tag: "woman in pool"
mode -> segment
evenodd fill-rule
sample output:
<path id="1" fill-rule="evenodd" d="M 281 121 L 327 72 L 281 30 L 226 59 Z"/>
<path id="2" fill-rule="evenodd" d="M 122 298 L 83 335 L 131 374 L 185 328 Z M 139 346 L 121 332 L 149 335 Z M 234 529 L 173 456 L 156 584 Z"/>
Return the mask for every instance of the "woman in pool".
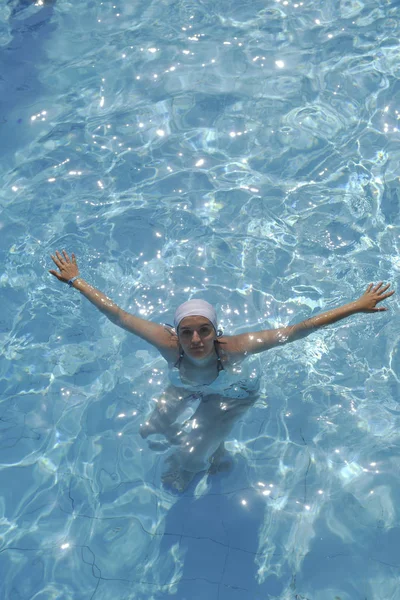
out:
<path id="1" fill-rule="evenodd" d="M 141 435 L 145 438 L 153 434 L 163 434 L 171 445 L 177 445 L 177 451 L 168 458 L 163 481 L 179 491 L 184 489 L 196 473 L 204 470 L 211 464 L 211 470 L 217 469 L 224 452 L 224 441 L 239 416 L 251 406 L 257 398 L 259 379 L 257 372 L 245 358 L 283 344 L 302 339 L 321 327 L 329 325 L 356 313 L 374 313 L 388 310 L 377 305 L 395 293 L 388 290 L 390 284 L 370 284 L 363 295 L 355 301 L 323 313 L 291 326 L 231 336 L 222 336 L 218 330 L 216 313 L 213 307 L 203 300 L 193 299 L 180 305 L 175 312 L 174 327 L 154 323 L 128 313 L 80 277 L 75 255 L 70 256 L 63 249 L 62 254 L 58 251 L 51 257 L 58 270 L 50 270 L 51 275 L 77 289 L 115 324 L 140 337 L 156 347 L 168 364 L 170 384 L 158 401 L 155 409 L 141 428 Z M 192 407 L 198 401 L 193 415 L 182 424 L 178 419 L 186 409 Z"/>

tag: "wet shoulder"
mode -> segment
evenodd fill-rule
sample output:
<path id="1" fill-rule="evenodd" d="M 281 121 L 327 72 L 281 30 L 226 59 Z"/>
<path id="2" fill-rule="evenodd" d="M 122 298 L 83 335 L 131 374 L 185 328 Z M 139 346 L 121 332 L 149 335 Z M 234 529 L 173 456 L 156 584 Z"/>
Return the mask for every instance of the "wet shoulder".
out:
<path id="1" fill-rule="evenodd" d="M 237 336 L 223 336 L 217 340 L 218 348 L 220 355 L 222 364 L 231 365 L 233 366 L 243 361 L 246 357 L 246 353 L 244 353 L 240 346 L 238 342 Z"/>
<path id="2" fill-rule="evenodd" d="M 169 364 L 175 364 L 179 357 L 179 346 L 178 337 L 175 330 L 172 326 L 163 324 L 164 334 L 157 348 L 165 360 L 166 359 Z"/>

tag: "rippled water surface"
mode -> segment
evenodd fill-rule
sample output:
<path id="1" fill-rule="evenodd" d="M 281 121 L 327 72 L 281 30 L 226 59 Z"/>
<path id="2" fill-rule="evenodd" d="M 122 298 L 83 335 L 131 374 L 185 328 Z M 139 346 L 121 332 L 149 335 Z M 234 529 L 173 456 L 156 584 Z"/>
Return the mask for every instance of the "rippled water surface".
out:
<path id="1" fill-rule="evenodd" d="M 83 276 L 126 309 L 157 322 L 171 322 L 175 305 L 196 295 L 215 303 L 226 334 L 287 325 L 358 297 L 370 281 L 389 280 L 396 287 L 399 270 L 400 76 L 400 9 L 397 1 L 202 1 L 36 2 L 7 0 L 0 7 L 0 167 L 1 335 L 0 390 L 0 598 L 7 600 L 158 600 L 174 597 L 180 600 L 400 600 L 399 390 L 398 301 L 393 296 L 388 313 L 357 315 L 295 343 L 261 355 L 262 389 L 258 402 L 236 425 L 226 444 L 233 458 L 230 471 L 198 476 L 183 495 L 171 494 L 159 481 L 165 453 L 152 451 L 137 431 L 165 383 L 165 364 L 151 347 L 113 325 L 80 295 L 51 278 L 49 254 L 62 247 L 75 252 Z"/>

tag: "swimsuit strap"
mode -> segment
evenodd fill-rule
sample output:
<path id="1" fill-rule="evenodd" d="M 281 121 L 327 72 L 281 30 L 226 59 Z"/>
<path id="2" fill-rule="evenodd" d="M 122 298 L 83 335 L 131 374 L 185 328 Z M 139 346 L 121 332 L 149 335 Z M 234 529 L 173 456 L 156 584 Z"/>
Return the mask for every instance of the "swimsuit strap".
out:
<path id="1" fill-rule="evenodd" d="M 184 352 L 181 346 L 180 347 L 180 351 L 178 359 L 175 364 L 174 367 L 180 369 L 180 366 L 184 356 Z"/>
<path id="2" fill-rule="evenodd" d="M 218 345 L 218 341 L 216 339 L 214 342 L 214 346 L 217 357 L 217 366 L 218 374 L 221 370 L 225 370 L 221 360 L 221 357 L 219 353 Z"/>

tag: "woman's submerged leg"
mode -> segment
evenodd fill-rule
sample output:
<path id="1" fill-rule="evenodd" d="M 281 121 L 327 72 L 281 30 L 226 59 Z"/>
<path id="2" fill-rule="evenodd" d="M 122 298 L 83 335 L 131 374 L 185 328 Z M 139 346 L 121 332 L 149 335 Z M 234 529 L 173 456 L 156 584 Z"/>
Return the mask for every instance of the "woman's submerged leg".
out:
<path id="1" fill-rule="evenodd" d="M 217 472 L 225 453 L 224 442 L 237 421 L 256 400 L 256 395 L 245 399 L 237 399 L 227 398 L 217 395 L 209 395 L 201 402 L 196 412 L 176 436 L 179 440 L 179 448 L 167 458 L 165 470 L 162 477 L 163 483 L 172 487 L 178 491 L 183 491 L 197 473 L 208 470 L 212 473 Z"/>
<path id="2" fill-rule="evenodd" d="M 149 435 L 159 434 L 163 435 L 172 443 L 181 426 L 179 418 L 186 409 L 193 405 L 195 400 L 194 395 L 188 395 L 182 390 L 173 386 L 168 386 L 161 396 L 156 401 L 156 405 L 152 413 L 140 427 L 140 434 L 145 440 Z"/>

